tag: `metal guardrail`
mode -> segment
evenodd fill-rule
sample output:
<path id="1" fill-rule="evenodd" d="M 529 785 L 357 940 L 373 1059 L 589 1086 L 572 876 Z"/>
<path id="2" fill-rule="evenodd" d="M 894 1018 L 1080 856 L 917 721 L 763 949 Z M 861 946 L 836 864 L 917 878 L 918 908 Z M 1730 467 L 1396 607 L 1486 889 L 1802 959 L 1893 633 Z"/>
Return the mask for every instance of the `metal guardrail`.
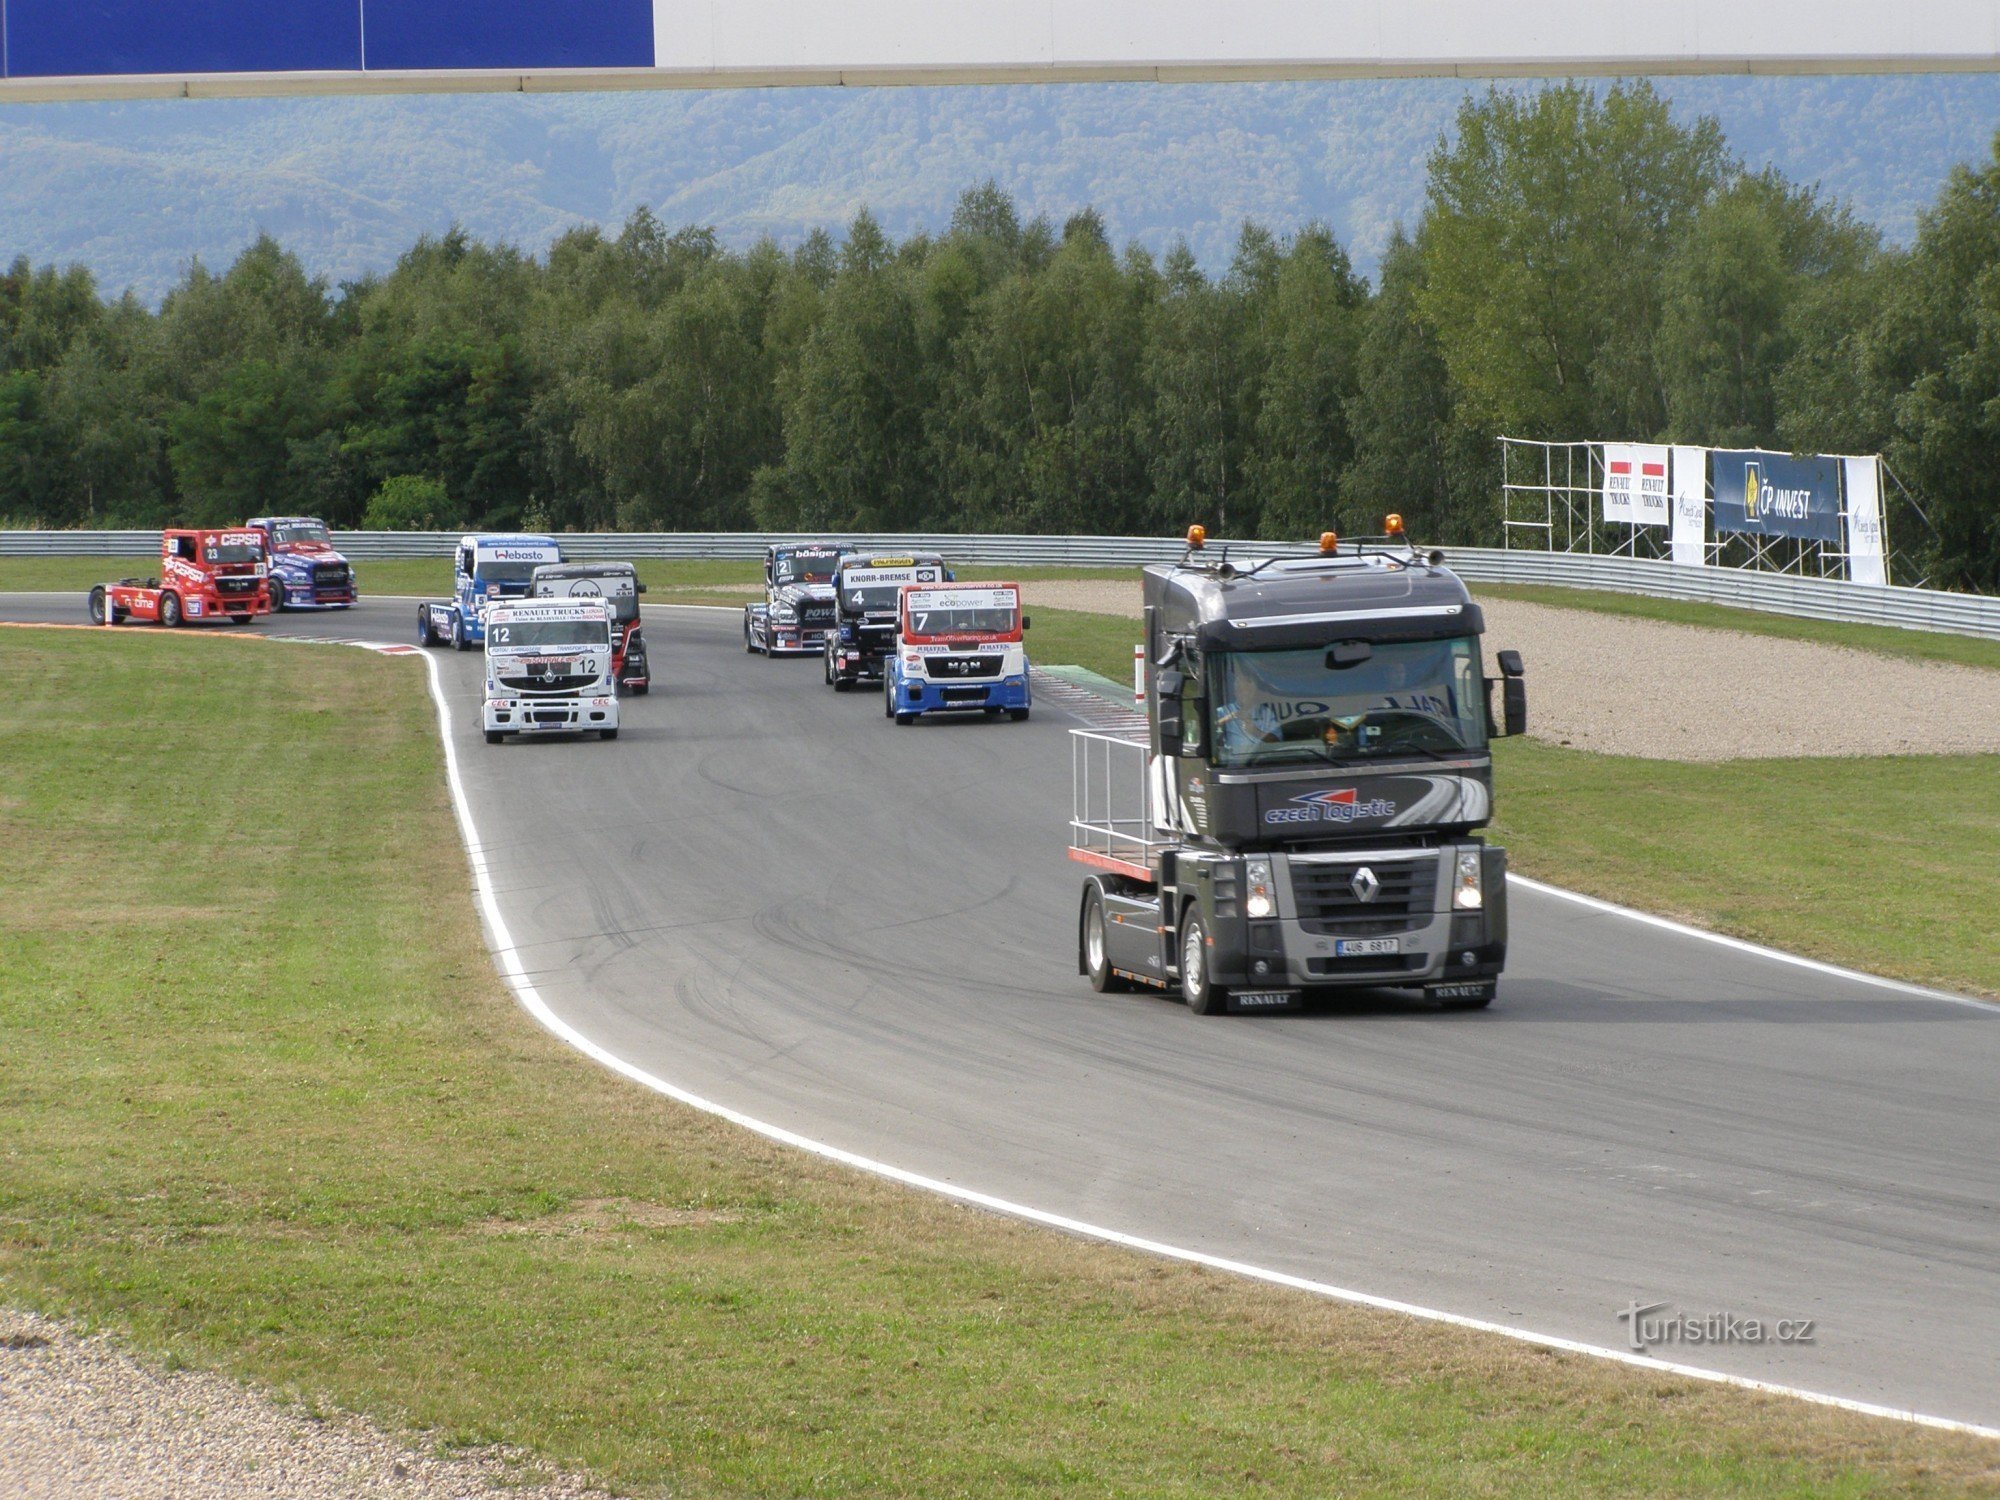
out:
<path id="1" fill-rule="evenodd" d="M 1868 587 L 1836 581 L 1618 557 L 1471 548 L 1446 549 L 1448 563 L 1470 581 L 1579 587 L 1691 600 L 1809 618 L 1937 631 L 2000 640 L 2000 598 L 1897 587 Z M 831 540 L 875 552 L 937 550 L 956 562 L 1010 566 L 1131 566 L 1179 558 L 1183 548 L 1178 538 L 920 534 L 785 534 L 747 533 L 570 533 L 557 536 L 566 556 L 577 558 L 757 559 L 774 540 Z M 151 557 L 158 555 L 158 531 L 46 531 L 0 530 L 0 557 L 41 556 Z M 352 560 L 447 557 L 462 532 L 336 532 L 333 543 Z M 1278 542 L 1213 542 L 1209 546 L 1251 559 L 1280 549 Z"/>

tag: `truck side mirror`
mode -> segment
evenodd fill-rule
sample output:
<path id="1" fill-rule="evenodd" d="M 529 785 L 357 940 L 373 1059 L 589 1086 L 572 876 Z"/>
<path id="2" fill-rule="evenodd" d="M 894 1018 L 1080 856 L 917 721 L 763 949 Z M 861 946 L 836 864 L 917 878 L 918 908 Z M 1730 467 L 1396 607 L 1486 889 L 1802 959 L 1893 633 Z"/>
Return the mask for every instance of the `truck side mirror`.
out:
<path id="1" fill-rule="evenodd" d="M 1020 625 L 1021 630 L 1025 632 L 1031 627 L 1031 617 L 1024 614 L 1021 618 Z"/>
<path id="2" fill-rule="evenodd" d="M 1527 697 L 1524 677 L 1517 675 L 1508 675 L 1502 681 L 1504 734 L 1512 737 L 1525 734 L 1527 729 Z"/>
<path id="3" fill-rule="evenodd" d="M 1184 724 L 1181 700 L 1177 697 L 1160 697 L 1158 707 L 1158 717 L 1161 753 L 1171 757 L 1177 757 L 1182 753 Z"/>
<path id="4" fill-rule="evenodd" d="M 636 582 L 636 593 L 643 594 L 647 592 L 647 585 L 642 581 Z"/>

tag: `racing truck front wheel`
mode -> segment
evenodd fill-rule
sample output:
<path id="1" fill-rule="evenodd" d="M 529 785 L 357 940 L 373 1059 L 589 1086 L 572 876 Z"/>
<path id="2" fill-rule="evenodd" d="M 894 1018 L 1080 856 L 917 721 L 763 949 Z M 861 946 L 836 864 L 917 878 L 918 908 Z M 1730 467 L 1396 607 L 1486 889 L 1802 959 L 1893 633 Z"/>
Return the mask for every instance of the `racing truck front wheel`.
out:
<path id="1" fill-rule="evenodd" d="M 92 588 L 88 597 L 88 614 L 92 624 L 103 625 L 106 621 L 106 612 L 109 607 L 107 591 L 102 585 Z"/>
<path id="2" fill-rule="evenodd" d="M 417 643 L 423 647 L 433 647 L 439 642 L 432 627 L 430 612 L 428 605 L 420 605 L 417 615 Z"/>
<path id="3" fill-rule="evenodd" d="M 177 594 L 168 592 L 162 595 L 159 606 L 159 621 L 162 626 L 172 628 L 180 626 L 183 622 L 182 602 Z"/>
<path id="4" fill-rule="evenodd" d="M 1210 970 L 1207 933 L 1199 911 L 1189 910 L 1182 924 L 1180 979 L 1183 997 L 1189 1009 L 1199 1016 L 1219 1015 L 1225 1007 L 1226 991 L 1214 984 Z"/>

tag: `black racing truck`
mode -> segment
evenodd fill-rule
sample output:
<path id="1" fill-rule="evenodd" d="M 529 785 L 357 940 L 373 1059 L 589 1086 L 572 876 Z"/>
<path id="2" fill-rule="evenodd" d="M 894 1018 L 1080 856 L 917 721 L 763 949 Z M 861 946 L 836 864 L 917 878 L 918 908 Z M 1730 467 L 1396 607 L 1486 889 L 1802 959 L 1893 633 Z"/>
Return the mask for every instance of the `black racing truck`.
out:
<path id="1" fill-rule="evenodd" d="M 766 599 L 745 606 L 743 629 L 746 651 L 765 655 L 818 653 L 832 625 L 834 612 L 830 584 L 843 550 L 838 544 L 822 542 L 778 543 L 767 548 L 764 567 Z"/>
<path id="2" fill-rule="evenodd" d="M 1208 555 L 1198 527 L 1181 562 L 1144 569 L 1144 736 L 1074 730 L 1071 857 L 1090 867 L 1079 909 L 1079 969 L 1099 992 L 1145 985 L 1174 989 L 1200 1014 L 1298 1009 L 1315 990 L 1412 989 L 1449 1007 L 1482 1008 L 1493 999 L 1507 950 L 1506 853 L 1478 836 L 1492 814 L 1490 738 L 1525 732 L 1527 694 L 1518 652 L 1498 653 L 1499 679 L 1482 675 L 1482 612 L 1439 553 L 1420 553 L 1390 516 L 1383 536 L 1346 544 L 1328 533 L 1317 552 L 1234 563 Z"/>
<path id="3" fill-rule="evenodd" d="M 953 576 L 937 553 L 879 555 L 848 553 L 840 557 L 833 581 L 835 619 L 824 645 L 824 680 L 837 691 L 848 691 L 859 681 L 882 681 L 885 664 L 894 649 L 902 590 L 905 585 L 947 583 Z"/>

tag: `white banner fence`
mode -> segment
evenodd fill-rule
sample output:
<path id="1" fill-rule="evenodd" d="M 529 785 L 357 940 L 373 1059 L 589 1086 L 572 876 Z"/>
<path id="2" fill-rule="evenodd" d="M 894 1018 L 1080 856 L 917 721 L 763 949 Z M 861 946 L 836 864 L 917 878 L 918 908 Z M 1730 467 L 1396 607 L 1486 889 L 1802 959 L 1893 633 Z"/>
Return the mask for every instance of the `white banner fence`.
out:
<path id="1" fill-rule="evenodd" d="M 1678 566 L 1667 560 L 1558 552 L 1469 548 L 1445 549 L 1446 563 L 1472 582 L 1551 585 L 1676 598 L 1809 618 L 1937 631 L 2000 640 L 2000 598 L 1724 568 Z M 953 563 L 1006 567 L 1127 567 L 1179 558 L 1183 549 L 1177 538 L 922 534 L 787 535 L 753 533 L 558 533 L 565 556 L 577 559 L 760 559 L 767 544 L 785 540 L 828 540 L 875 552 L 938 551 Z M 54 556 L 157 559 L 158 531 L 0 531 L 0 557 Z M 335 532 L 334 545 L 351 559 L 448 558 L 461 532 Z M 1254 541 L 1210 542 L 1211 553 L 1227 546 L 1236 557 L 1252 558 L 1305 545 Z"/>

